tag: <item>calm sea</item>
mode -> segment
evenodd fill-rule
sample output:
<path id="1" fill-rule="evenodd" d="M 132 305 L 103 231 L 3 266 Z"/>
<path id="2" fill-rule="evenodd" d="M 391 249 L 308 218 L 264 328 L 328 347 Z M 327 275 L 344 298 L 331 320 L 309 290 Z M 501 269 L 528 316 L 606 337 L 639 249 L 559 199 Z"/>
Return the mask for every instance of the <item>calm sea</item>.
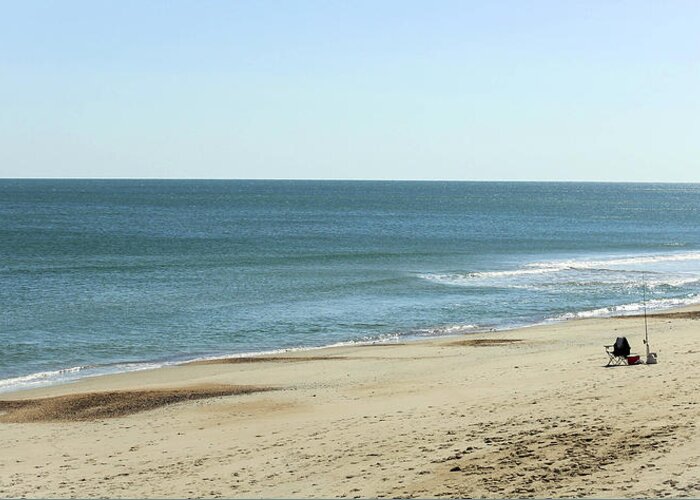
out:
<path id="1" fill-rule="evenodd" d="M 389 341 L 406 337 L 447 335 L 584 317 L 640 312 L 645 287 L 650 310 L 700 302 L 700 185 L 657 184 L 266 181 L 0 180 L 0 391 L 109 372 L 133 370 L 197 358 L 354 342 Z"/>

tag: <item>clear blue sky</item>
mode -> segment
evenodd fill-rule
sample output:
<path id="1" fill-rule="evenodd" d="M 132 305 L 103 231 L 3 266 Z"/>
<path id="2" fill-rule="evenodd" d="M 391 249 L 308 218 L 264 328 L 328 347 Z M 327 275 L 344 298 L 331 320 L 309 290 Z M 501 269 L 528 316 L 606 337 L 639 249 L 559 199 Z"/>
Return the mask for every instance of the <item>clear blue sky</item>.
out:
<path id="1" fill-rule="evenodd" d="M 290 178 L 700 181 L 700 2 L 664 0 L 440 1 L 159 1 L 6 1 L 0 3 L 0 177 Z"/>

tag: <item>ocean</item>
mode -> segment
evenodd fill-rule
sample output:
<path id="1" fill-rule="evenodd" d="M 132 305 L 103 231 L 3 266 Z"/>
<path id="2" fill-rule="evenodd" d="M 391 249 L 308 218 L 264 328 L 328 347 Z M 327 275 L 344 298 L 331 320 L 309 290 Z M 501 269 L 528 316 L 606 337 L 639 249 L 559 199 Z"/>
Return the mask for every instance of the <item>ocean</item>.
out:
<path id="1" fill-rule="evenodd" d="M 364 342 L 392 342 L 403 339 L 471 333 L 580 318 L 641 313 L 644 296 L 650 311 L 700 302 L 700 184 L 662 184 L 330 181 L 0 180 L 0 392 L 96 375 L 162 366 L 187 360 Z"/>

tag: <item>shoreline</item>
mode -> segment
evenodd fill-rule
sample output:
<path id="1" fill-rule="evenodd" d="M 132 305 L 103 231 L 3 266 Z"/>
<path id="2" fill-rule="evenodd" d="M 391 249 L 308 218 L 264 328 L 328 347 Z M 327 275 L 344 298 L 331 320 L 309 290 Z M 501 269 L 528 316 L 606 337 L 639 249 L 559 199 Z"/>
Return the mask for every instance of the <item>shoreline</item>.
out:
<path id="1" fill-rule="evenodd" d="M 623 497 L 700 496 L 700 479 L 700 351 L 697 347 L 700 304 L 649 315 L 650 343 L 659 356 L 659 365 L 604 368 L 607 358 L 603 346 L 613 343 L 616 336 L 627 336 L 634 351 L 644 355 L 642 316 L 587 319 L 510 330 L 389 344 L 341 346 L 235 362 L 223 360 L 83 379 L 77 382 L 2 394 L 0 400 L 15 402 L 54 398 L 52 408 L 31 408 L 8 422 L 9 409 L 0 414 L 0 467 L 6 472 L 0 480 L 0 496 L 11 497 L 293 497 Z M 99 415 L 68 414 L 64 403 L 98 396 L 106 391 L 120 396 Z"/>
<path id="2" fill-rule="evenodd" d="M 591 310 L 568 313 L 527 324 L 491 328 L 472 325 L 445 325 L 428 329 L 434 332 L 443 329 L 449 330 L 456 329 L 456 333 L 438 334 L 400 333 L 386 334 L 386 339 L 378 339 L 363 341 L 340 341 L 332 344 L 316 346 L 279 348 L 263 351 L 240 352 L 172 359 L 117 362 L 101 365 L 92 365 L 78 366 L 33 373 L 4 379 L 0 379 L 0 399 L 5 395 L 30 390 L 77 383 L 84 379 L 154 370 L 204 361 L 233 358 L 264 357 L 273 355 L 330 349 L 338 347 L 346 347 L 428 341 L 434 339 L 446 339 L 467 335 L 476 335 L 496 333 L 557 324 L 588 319 L 606 319 L 639 316 L 639 311 L 629 311 L 623 308 L 640 303 L 632 303 Z M 682 305 L 661 306 L 650 311 L 649 315 L 656 315 L 700 306 L 700 297 L 695 297 L 690 301 Z M 109 367 L 119 367 L 112 371 L 105 371 L 61 379 L 49 378 L 90 370 L 109 370 Z M 674 301 L 684 301 L 679 299 L 660 299 L 661 302 Z M 607 314 L 602 311 L 611 309 L 615 310 Z"/>

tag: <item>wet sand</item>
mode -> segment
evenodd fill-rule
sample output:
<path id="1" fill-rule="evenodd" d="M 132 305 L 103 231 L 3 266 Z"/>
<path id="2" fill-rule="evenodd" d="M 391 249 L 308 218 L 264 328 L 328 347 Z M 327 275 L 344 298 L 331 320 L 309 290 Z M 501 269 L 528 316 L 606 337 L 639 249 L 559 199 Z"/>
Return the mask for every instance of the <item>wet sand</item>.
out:
<path id="1" fill-rule="evenodd" d="M 220 360 L 89 379 L 70 384 L 0 395 L 0 496 L 5 497 L 391 497 L 700 497 L 700 307 L 659 314 L 648 321 L 652 346 L 659 356 L 659 364 L 604 368 L 607 358 L 603 347 L 626 335 L 634 351 L 644 355 L 644 320 L 638 317 L 571 321 L 554 325 L 393 345 L 343 347 L 247 360 Z"/>

